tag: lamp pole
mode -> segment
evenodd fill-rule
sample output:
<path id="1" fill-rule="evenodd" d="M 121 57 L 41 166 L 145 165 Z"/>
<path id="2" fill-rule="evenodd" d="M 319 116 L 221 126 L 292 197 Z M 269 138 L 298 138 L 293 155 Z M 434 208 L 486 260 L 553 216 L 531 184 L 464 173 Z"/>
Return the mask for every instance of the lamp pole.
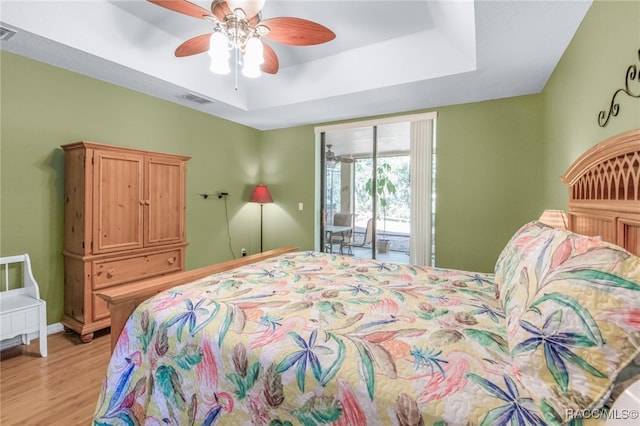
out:
<path id="1" fill-rule="evenodd" d="M 262 254 L 263 250 L 263 205 L 265 204 L 261 203 L 260 204 L 260 251 Z"/>
<path id="2" fill-rule="evenodd" d="M 266 203 L 272 203 L 273 200 L 266 185 L 257 185 L 254 190 L 251 197 L 250 202 L 260 203 L 260 252 L 264 251 L 263 250 L 263 205 Z"/>

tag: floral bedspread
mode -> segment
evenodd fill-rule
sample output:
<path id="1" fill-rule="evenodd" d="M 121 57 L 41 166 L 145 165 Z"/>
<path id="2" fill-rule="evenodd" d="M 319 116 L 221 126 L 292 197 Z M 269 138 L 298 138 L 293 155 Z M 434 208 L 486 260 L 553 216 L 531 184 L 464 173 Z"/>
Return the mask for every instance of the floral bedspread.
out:
<path id="1" fill-rule="evenodd" d="M 96 408 L 94 424 L 203 425 L 320 425 L 543 424 L 543 416 L 519 381 L 519 371 L 512 364 L 506 340 L 504 313 L 495 297 L 493 275 L 387 263 L 314 252 L 301 252 L 285 255 L 206 278 L 165 292 L 141 304 L 130 318 L 115 348 Z"/>

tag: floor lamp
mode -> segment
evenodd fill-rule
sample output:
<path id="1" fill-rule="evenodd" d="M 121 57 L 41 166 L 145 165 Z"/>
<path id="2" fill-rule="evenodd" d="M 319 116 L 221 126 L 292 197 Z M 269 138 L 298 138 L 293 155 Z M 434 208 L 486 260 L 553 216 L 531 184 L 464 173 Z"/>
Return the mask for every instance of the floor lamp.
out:
<path id="1" fill-rule="evenodd" d="M 257 185 L 254 190 L 251 197 L 250 202 L 259 203 L 260 205 L 260 252 L 264 251 L 263 250 L 263 205 L 266 203 L 272 203 L 273 201 L 268 189 L 266 185 Z"/>

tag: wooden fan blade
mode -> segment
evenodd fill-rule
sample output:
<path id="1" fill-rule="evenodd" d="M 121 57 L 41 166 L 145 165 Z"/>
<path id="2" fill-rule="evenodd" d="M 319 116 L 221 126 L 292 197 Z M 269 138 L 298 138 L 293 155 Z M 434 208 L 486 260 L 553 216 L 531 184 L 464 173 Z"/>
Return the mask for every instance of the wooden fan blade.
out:
<path id="1" fill-rule="evenodd" d="M 261 66 L 261 70 L 266 73 L 272 74 L 276 74 L 279 69 L 279 61 L 277 56 L 273 48 L 266 43 L 262 41 L 263 47 L 263 52 L 264 62 Z"/>
<path id="2" fill-rule="evenodd" d="M 259 14 L 254 16 L 250 19 L 249 20 L 249 26 L 253 28 L 260 23 L 260 16 Z"/>
<path id="3" fill-rule="evenodd" d="M 317 23 L 300 18 L 286 17 L 281 17 L 277 18 L 269 18 L 259 23 L 269 28 L 270 32 L 263 37 L 266 39 L 283 44 L 299 46 L 314 45 L 327 42 L 335 38 L 335 33 L 327 28 Z"/>
<path id="4" fill-rule="evenodd" d="M 232 12 L 228 5 L 226 1 L 222 0 L 214 0 L 211 5 L 211 10 L 214 15 L 219 21 L 223 21 L 226 16 L 232 14 Z"/>
<path id="5" fill-rule="evenodd" d="M 188 40 L 183 43 L 176 49 L 175 54 L 176 57 L 181 57 L 193 55 L 201 53 L 206 51 L 209 49 L 211 34 L 204 34 L 199 36 L 194 37 Z"/>
<path id="6" fill-rule="evenodd" d="M 152 3 L 163 7 L 173 11 L 178 12 L 190 16 L 202 19 L 206 16 L 212 16 L 209 11 L 195 4 L 189 2 L 185 0 L 146 0 Z"/>

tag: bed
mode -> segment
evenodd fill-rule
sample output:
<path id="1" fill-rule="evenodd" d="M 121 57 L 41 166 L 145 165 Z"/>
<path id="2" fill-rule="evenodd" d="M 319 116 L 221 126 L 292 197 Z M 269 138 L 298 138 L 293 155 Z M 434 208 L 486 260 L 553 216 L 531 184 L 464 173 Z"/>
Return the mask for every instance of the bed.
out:
<path id="1" fill-rule="evenodd" d="M 533 221 L 522 226 L 505 246 L 491 274 L 399 264 L 284 248 L 249 258 L 145 282 L 128 294 L 104 292 L 112 313 L 113 353 L 95 413 L 94 424 L 153 424 L 356 425 L 563 424 L 584 416 L 593 421 L 616 393 L 616 384 L 633 379 L 638 372 L 634 361 L 640 353 L 640 261 L 637 235 L 640 228 L 640 129 L 603 141 L 575 162 L 563 178 L 570 190 L 569 225 L 581 233 L 555 228 Z"/>

